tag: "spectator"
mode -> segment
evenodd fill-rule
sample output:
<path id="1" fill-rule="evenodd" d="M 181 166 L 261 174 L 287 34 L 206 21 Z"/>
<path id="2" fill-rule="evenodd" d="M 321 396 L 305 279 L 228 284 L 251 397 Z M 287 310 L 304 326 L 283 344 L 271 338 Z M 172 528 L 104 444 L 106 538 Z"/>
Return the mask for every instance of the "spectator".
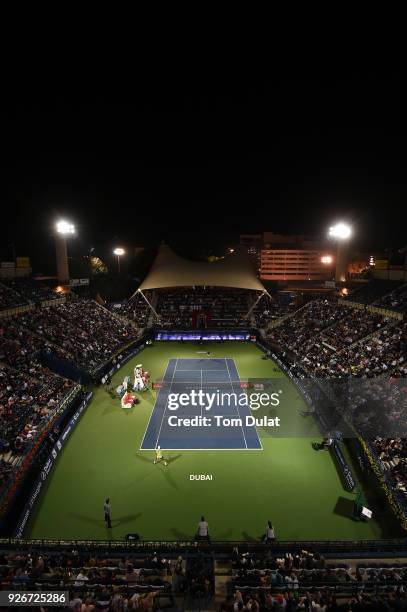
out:
<path id="1" fill-rule="evenodd" d="M 275 532 L 272 524 L 270 520 L 269 520 L 267 525 L 266 532 L 264 537 L 264 541 L 266 542 L 270 542 L 275 541 Z"/>
<path id="2" fill-rule="evenodd" d="M 203 540 L 210 541 L 209 532 L 209 526 L 207 522 L 204 517 L 205 516 L 201 516 L 201 520 L 198 524 L 197 539 L 199 540 Z"/>

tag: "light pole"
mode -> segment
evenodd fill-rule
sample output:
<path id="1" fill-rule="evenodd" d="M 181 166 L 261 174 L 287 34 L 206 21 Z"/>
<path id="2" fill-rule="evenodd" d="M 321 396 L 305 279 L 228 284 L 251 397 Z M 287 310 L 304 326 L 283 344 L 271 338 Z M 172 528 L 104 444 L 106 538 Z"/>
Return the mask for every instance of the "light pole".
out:
<path id="1" fill-rule="evenodd" d="M 336 260 L 335 281 L 337 282 L 342 282 L 346 281 L 347 273 L 347 249 L 348 241 L 352 234 L 352 228 L 345 223 L 340 222 L 329 228 L 329 237 L 337 241 L 337 253 Z"/>
<path id="2" fill-rule="evenodd" d="M 61 220 L 56 223 L 55 230 L 56 228 L 55 241 L 56 247 L 57 269 L 58 279 L 60 283 L 64 283 L 69 282 L 69 270 L 67 252 L 67 236 L 75 234 L 75 226 L 71 223 L 65 220 Z"/>
<path id="3" fill-rule="evenodd" d="M 118 273 L 120 276 L 120 257 L 125 254 L 125 250 L 123 248 L 117 247 L 119 248 L 115 248 L 113 252 L 117 257 L 118 265 Z"/>
<path id="4" fill-rule="evenodd" d="M 331 281 L 332 277 L 331 275 L 333 264 L 333 259 L 332 255 L 328 254 L 326 254 L 321 256 L 320 261 L 322 265 L 322 266 L 326 271 L 327 277 L 329 274 L 329 278 Z"/>

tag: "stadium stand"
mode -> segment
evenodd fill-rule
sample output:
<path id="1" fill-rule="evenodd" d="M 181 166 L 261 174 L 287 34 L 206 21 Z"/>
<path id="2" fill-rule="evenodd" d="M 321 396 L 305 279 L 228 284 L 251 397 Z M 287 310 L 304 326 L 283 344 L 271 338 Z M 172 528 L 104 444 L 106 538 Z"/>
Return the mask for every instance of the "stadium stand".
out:
<path id="1" fill-rule="evenodd" d="M 132 299 L 124 301 L 118 304 L 110 304 L 109 307 L 111 312 L 131 321 L 137 325 L 137 327 L 142 329 L 148 326 L 152 314 L 150 309 L 143 297 L 138 294 L 136 294 Z"/>
<path id="2" fill-rule="evenodd" d="M 199 554 L 185 558 L 179 555 L 169 559 L 155 552 L 143 557 L 136 555 L 95 554 L 71 553 L 9 553 L 4 552 L 0 557 L 0 580 L 2 588 L 17 590 L 23 586 L 26 589 L 67 590 L 70 594 L 71 602 L 84 603 L 89 606 L 100 607 L 100 602 L 105 602 L 104 609 L 113 610 L 141 609 L 146 610 L 165 608 L 184 609 L 183 604 L 187 598 L 194 610 L 194 601 L 199 600 L 200 604 L 209 603 L 214 594 L 214 562 L 211 555 Z M 175 603 L 182 604 L 177 608 Z"/>
<path id="3" fill-rule="evenodd" d="M 19 279 L 17 278 L 4 281 L 2 282 L 9 288 L 24 299 L 27 303 L 40 303 L 46 301 L 59 299 L 60 295 L 54 290 L 40 282 L 27 278 L 23 278 Z"/>
<path id="4" fill-rule="evenodd" d="M 193 289 L 161 290 L 158 295 L 157 312 L 160 318 L 160 324 L 166 327 L 183 328 L 200 327 L 199 318 L 203 315 L 205 319 L 205 327 L 219 328 L 223 327 L 228 328 L 246 324 L 244 318 L 248 312 L 250 305 L 248 293 L 241 290 L 231 289 L 223 289 L 207 287 L 197 287 Z"/>
<path id="5" fill-rule="evenodd" d="M 386 308 L 393 310 L 397 312 L 407 312 L 407 284 L 403 284 L 398 287 L 385 296 L 374 302 L 375 306 Z"/>
<path id="6" fill-rule="evenodd" d="M 35 549 L 9 552 L 4 548 L 0 554 L 0 580 L 2 588 L 13 591 L 26 590 L 69 591 L 71 609 L 101 609 L 119 611 L 135 609 L 148 610 L 216 609 L 227 610 L 305 610 L 349 611 L 406 609 L 407 563 L 402 559 L 389 563 L 378 558 L 368 559 L 329 558 L 314 550 L 294 550 L 281 554 L 271 548 L 258 552 L 233 550 L 230 557 L 222 557 L 202 551 L 182 555 L 172 552 L 165 556 L 158 551 L 144 554 L 128 551 L 124 553 L 95 550 L 89 551 L 41 550 Z"/>
<path id="7" fill-rule="evenodd" d="M 65 302 L 19 314 L 12 318 L 2 321 L 3 331 L 2 338 L 7 350 L 12 342 L 10 338 L 14 335 L 14 342 L 18 342 L 25 347 L 27 341 L 31 346 L 31 350 L 46 350 L 62 359 L 66 359 L 85 371 L 92 372 L 111 357 L 124 345 L 137 338 L 137 330 L 132 326 L 111 315 L 108 310 L 102 307 L 92 300 L 85 300 L 75 297 L 70 297 Z"/>
<path id="8" fill-rule="evenodd" d="M 371 279 L 360 286 L 350 291 L 350 292 L 345 299 L 354 302 L 365 304 L 370 304 L 382 298 L 394 290 L 400 285 L 400 281 L 384 280 Z"/>
<path id="9" fill-rule="evenodd" d="M 407 321 L 382 312 L 371 311 L 364 303 L 400 313 L 405 311 L 407 303 L 407 285 L 402 285 L 384 293 L 382 284 L 379 298 L 376 288 L 364 291 L 359 308 L 319 296 L 296 310 L 287 303 L 263 297 L 251 312 L 251 321 L 256 328 L 266 329 L 266 339 L 277 355 L 284 355 L 294 379 L 316 379 L 360 379 L 365 383 L 356 396 L 348 385 L 345 398 L 354 425 L 358 431 L 366 431 L 375 423 L 367 447 L 400 506 L 407 516 L 407 391 L 402 382 L 407 372 Z M 139 331 L 152 323 L 151 311 L 140 294 L 110 312 L 93 301 L 72 295 L 58 301 L 34 285 L 20 281 L 15 284 L 0 284 L 0 311 L 30 305 L 28 310 L 0 319 L 0 501 L 4 500 L 22 465 L 41 436 L 51 435 L 61 406 L 81 386 L 47 368 L 42 359 L 45 352 L 91 373 L 139 336 Z M 52 552 L 4 552 L 0 559 L 0 575 L 3 588 L 67 588 L 76 605 L 116 610 L 179 607 L 196 600 L 202 605 L 213 605 L 217 579 L 222 573 L 212 553 L 195 553 L 179 559 L 179 549 L 164 557 L 157 553 L 145 556 L 127 554 L 122 559 L 111 553 L 68 553 L 57 549 Z M 375 561 L 352 563 L 324 559 L 322 554 L 294 550 L 280 554 L 267 547 L 264 553 L 239 553 L 223 557 L 227 578 L 221 610 L 313 609 L 318 610 L 365 610 L 406 609 L 407 564 Z M 216 288 L 175 289 L 171 288 L 150 296 L 164 327 L 195 328 L 200 314 L 205 314 L 211 327 L 239 327 L 253 302 L 244 290 Z M 376 416 L 379 411 L 387 417 L 386 428 Z M 396 424 L 390 435 L 389 422 Z"/>
<path id="10" fill-rule="evenodd" d="M 15 308 L 27 304 L 27 302 L 25 298 L 3 282 L 0 282 L 0 310 Z"/>
<path id="11" fill-rule="evenodd" d="M 400 321 L 387 316 L 377 314 L 365 309 L 356 309 L 339 304 L 317 301 L 312 301 L 269 332 L 269 339 L 295 355 L 306 368 L 319 376 L 374 376 L 380 373 L 394 371 L 396 375 L 403 375 L 405 371 L 403 354 L 406 340 L 406 328 L 405 321 Z"/>
<path id="12" fill-rule="evenodd" d="M 91 371 L 107 361 L 119 350 L 138 336 L 138 330 L 112 314 L 92 300 L 81 299 L 73 295 L 62 301 L 54 292 L 40 288 L 32 281 L 23 279 L 9 285 L 0 284 L 0 310 L 8 310 L 7 317 L 0 318 L 0 503 L 4 501 L 31 451 L 52 428 L 68 398 L 74 400 L 81 387 L 70 379 L 51 370 L 44 363 L 44 354 L 56 356 L 62 362 L 71 363 L 84 370 Z M 9 315 L 10 310 L 28 304 L 28 301 L 37 303 L 24 312 Z M 52 306 L 42 307 L 43 302 L 47 304 L 54 302 Z"/>
<path id="13" fill-rule="evenodd" d="M 277 321 L 283 317 L 293 313 L 296 309 L 294 304 L 292 304 L 283 296 L 276 294 L 272 299 L 265 297 L 259 300 L 251 312 L 251 319 L 253 326 L 259 329 L 263 329 L 267 327 L 272 323 Z"/>

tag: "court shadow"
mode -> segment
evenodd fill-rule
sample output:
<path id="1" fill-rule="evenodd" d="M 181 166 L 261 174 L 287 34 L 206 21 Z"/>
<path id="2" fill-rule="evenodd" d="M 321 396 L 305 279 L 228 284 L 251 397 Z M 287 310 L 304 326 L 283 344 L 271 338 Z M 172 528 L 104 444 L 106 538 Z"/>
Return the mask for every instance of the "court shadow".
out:
<path id="1" fill-rule="evenodd" d="M 171 528 L 171 533 L 173 533 L 176 539 L 179 540 L 192 540 L 192 538 L 191 534 L 187 534 L 184 532 L 182 532 L 176 528 Z"/>
<path id="2" fill-rule="evenodd" d="M 135 458 L 145 463 L 148 463 L 152 465 L 153 464 L 152 459 L 144 455 L 141 455 L 137 453 L 134 454 Z"/>
<path id="3" fill-rule="evenodd" d="M 334 509 L 334 514 L 345 517 L 351 519 L 353 518 L 353 510 L 354 504 L 352 500 L 343 497 L 339 497 Z"/>
<path id="4" fill-rule="evenodd" d="M 104 525 L 105 521 L 102 519 L 97 519 L 87 516 L 75 513 L 70 513 L 67 515 L 81 522 L 96 525 Z"/>
<path id="5" fill-rule="evenodd" d="M 182 454 L 177 455 L 172 457 L 169 456 L 167 459 L 168 464 L 172 464 L 173 463 L 177 460 L 182 457 Z"/>
<path id="6" fill-rule="evenodd" d="M 165 479 L 171 487 L 177 490 L 179 489 L 179 487 L 176 481 L 172 476 L 171 473 L 167 470 L 168 469 L 164 467 L 160 470 L 163 475 Z"/>
<path id="7" fill-rule="evenodd" d="M 242 531 L 242 535 L 244 540 L 250 542 L 258 542 L 262 540 L 261 536 L 257 537 L 257 538 L 251 535 L 244 531 Z"/>
<path id="8" fill-rule="evenodd" d="M 116 527 L 132 522 L 136 520 L 142 516 L 142 512 L 132 515 L 126 515 L 121 517 L 113 518 L 112 521 L 112 527 Z"/>
<path id="9" fill-rule="evenodd" d="M 134 406 L 133 408 L 123 410 L 123 411 L 127 416 L 132 415 L 134 414 L 135 410 Z"/>

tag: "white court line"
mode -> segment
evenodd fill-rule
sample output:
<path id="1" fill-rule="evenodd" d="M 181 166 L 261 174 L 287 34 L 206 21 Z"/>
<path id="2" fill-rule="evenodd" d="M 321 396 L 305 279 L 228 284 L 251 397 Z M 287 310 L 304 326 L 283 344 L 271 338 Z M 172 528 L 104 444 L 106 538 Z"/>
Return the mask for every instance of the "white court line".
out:
<path id="1" fill-rule="evenodd" d="M 246 448 L 247 449 L 248 447 L 245 434 L 243 427 L 243 422 L 240 416 L 240 414 L 238 406 L 236 404 L 236 408 L 238 415 L 238 416 L 242 424 L 241 427 L 243 435 Z M 226 357 L 225 359 L 225 362 L 227 369 L 231 386 L 232 386 L 232 392 L 235 393 L 232 380 L 230 374 L 229 368 Z"/>
<path id="2" fill-rule="evenodd" d="M 232 360 L 233 360 L 234 365 L 238 376 L 239 380 L 241 380 L 240 374 L 238 370 L 237 365 L 234 359 L 235 358 L 228 358 Z M 254 450 L 263 450 L 263 448 L 260 436 L 259 436 L 257 431 L 257 427 L 256 426 L 256 431 L 259 443 L 260 443 L 260 448 Z M 250 450 L 252 449 L 247 449 Z"/>
<path id="3" fill-rule="evenodd" d="M 160 427 L 156 442 L 157 447 L 158 445 L 158 444 L 160 437 L 162 427 L 166 411 L 168 402 L 168 397 L 171 392 L 171 390 L 172 384 L 177 367 L 177 365 L 179 358 L 177 358 L 175 366 L 173 373 L 172 380 L 170 384 L 170 387 L 166 402 L 164 411 Z"/>
<path id="4" fill-rule="evenodd" d="M 174 448 L 169 448 L 163 449 L 161 450 L 176 451 L 204 451 L 208 452 L 219 451 L 257 451 L 264 450 L 261 448 L 241 448 L 243 447 L 235 448 L 230 447 L 226 448 L 208 447 L 203 448 L 201 447 L 187 448 L 183 447 L 179 448 Z M 152 451 L 157 450 L 154 448 L 146 448 L 142 450 Z"/>
<path id="5" fill-rule="evenodd" d="M 198 372 L 201 370 L 197 369 L 188 369 L 178 368 L 178 372 Z M 224 372 L 224 370 L 222 369 L 205 369 L 200 371 L 209 372 Z"/>
<path id="6" fill-rule="evenodd" d="M 205 384 L 213 384 L 213 385 L 217 384 L 222 385 L 226 385 L 230 386 L 230 381 L 226 380 L 218 380 L 216 381 L 205 381 Z M 197 384 L 200 382 L 197 380 L 180 381 L 174 380 L 176 381 L 173 381 L 172 385 L 183 384 Z M 240 381 L 235 381 L 236 385 Z"/>
<path id="7" fill-rule="evenodd" d="M 146 449 L 142 449 L 145 437 L 149 428 L 150 422 L 153 414 L 155 410 L 155 407 L 158 401 L 162 388 L 161 388 L 158 393 L 152 409 L 150 415 L 148 423 L 144 433 L 144 434 L 139 451 L 140 450 L 148 450 Z M 171 359 L 170 360 L 169 358 L 166 368 L 163 379 L 164 381 Z M 149 449 L 152 450 L 154 449 Z"/>
<path id="8" fill-rule="evenodd" d="M 202 369 L 201 372 L 201 380 L 200 389 L 202 392 Z M 203 408 L 201 403 L 201 418 L 203 415 Z"/>

